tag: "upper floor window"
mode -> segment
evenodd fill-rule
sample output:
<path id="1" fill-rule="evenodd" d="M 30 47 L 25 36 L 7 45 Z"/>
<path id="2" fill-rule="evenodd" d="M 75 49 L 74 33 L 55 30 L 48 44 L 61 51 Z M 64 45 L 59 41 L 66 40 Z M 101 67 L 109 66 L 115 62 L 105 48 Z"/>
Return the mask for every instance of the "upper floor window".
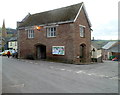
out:
<path id="1" fill-rule="evenodd" d="M 80 37 L 85 37 L 85 26 L 80 25 Z"/>
<path id="2" fill-rule="evenodd" d="M 28 34 L 28 38 L 34 38 L 34 30 L 27 30 Z"/>
<path id="3" fill-rule="evenodd" d="M 56 27 L 50 27 L 48 28 L 47 29 L 47 37 L 56 37 Z"/>

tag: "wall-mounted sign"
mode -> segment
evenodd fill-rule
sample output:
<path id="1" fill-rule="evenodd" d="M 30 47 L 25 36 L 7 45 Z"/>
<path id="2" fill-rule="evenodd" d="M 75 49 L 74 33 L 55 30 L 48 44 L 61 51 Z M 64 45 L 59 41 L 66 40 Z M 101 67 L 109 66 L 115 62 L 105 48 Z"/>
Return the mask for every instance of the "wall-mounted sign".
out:
<path id="1" fill-rule="evenodd" d="M 63 46 L 52 46 L 52 54 L 61 55 L 65 55 L 65 47 Z"/>

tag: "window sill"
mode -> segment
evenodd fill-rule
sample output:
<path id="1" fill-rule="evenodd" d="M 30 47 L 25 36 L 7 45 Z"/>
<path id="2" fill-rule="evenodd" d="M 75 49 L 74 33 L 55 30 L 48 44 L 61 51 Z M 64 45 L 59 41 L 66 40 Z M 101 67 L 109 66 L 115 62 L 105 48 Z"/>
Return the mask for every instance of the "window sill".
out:
<path id="1" fill-rule="evenodd" d="M 30 40 L 35 39 L 33 38 L 27 38 L 25 39 Z"/>
<path id="2" fill-rule="evenodd" d="M 46 37 L 49 38 L 56 38 L 56 36 L 52 36 L 54 37 Z"/>

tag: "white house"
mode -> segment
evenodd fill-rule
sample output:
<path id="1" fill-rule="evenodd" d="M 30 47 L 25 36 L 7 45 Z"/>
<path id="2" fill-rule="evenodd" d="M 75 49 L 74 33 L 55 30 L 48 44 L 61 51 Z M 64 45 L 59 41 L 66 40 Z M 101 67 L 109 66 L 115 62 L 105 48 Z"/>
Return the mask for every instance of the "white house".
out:
<path id="1" fill-rule="evenodd" d="M 8 49 L 15 49 L 17 52 L 17 37 L 13 37 L 9 39 L 8 44 Z"/>
<path id="2" fill-rule="evenodd" d="M 92 41 L 91 44 L 91 56 L 92 62 L 102 62 L 102 50 L 100 46 L 94 41 Z"/>

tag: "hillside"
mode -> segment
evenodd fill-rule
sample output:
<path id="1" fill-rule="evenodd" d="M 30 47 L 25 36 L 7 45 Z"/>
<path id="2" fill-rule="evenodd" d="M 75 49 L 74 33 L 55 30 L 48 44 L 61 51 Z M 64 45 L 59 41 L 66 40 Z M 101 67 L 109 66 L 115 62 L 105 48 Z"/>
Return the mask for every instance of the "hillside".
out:
<path id="1" fill-rule="evenodd" d="M 102 47 L 108 43 L 108 42 L 113 41 L 118 41 L 116 40 L 94 40 L 95 43 L 100 47 Z"/>
<path id="2" fill-rule="evenodd" d="M 6 28 L 7 34 L 8 34 L 7 37 L 12 37 L 17 35 L 17 30 L 15 29 L 10 28 Z M 0 26 L 0 37 L 2 34 L 1 33 L 2 29 Z"/>

